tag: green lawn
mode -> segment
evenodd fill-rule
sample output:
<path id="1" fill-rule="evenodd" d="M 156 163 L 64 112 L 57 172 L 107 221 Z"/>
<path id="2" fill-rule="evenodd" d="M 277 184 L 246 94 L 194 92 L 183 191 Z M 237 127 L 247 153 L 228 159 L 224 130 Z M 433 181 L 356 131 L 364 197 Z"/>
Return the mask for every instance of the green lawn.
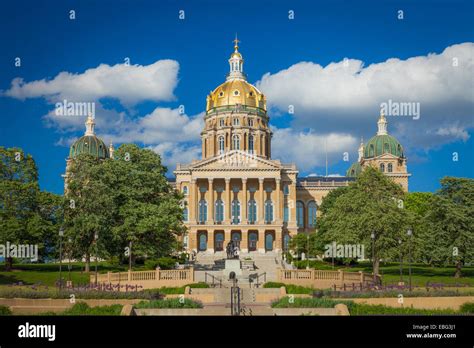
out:
<path id="1" fill-rule="evenodd" d="M 434 283 L 441 283 L 447 285 L 466 284 L 474 287 L 474 267 L 463 267 L 462 272 L 463 278 L 454 278 L 455 269 L 454 266 L 442 267 L 433 267 L 421 264 L 416 264 L 412 266 L 412 282 L 413 286 L 425 286 L 427 282 Z M 381 264 L 380 271 L 384 285 L 398 283 L 400 279 L 400 265 L 396 263 Z M 353 266 L 347 266 L 335 265 L 334 269 L 343 269 L 352 272 L 362 271 L 368 273 L 372 273 L 372 264 L 369 262 L 362 262 Z M 331 264 L 320 261 L 309 261 L 310 268 L 329 270 L 333 269 Z M 403 272 L 403 279 L 408 285 L 408 265 L 404 263 Z M 305 268 L 307 263 L 304 261 L 300 261 L 295 264 L 300 268 Z"/>

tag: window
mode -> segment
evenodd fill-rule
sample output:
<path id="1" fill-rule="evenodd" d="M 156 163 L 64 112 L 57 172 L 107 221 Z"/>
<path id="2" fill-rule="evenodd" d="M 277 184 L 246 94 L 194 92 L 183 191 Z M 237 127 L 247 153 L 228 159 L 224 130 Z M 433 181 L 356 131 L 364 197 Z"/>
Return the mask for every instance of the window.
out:
<path id="1" fill-rule="evenodd" d="M 232 203 L 232 224 L 239 224 L 240 222 L 240 202 L 237 200 L 233 200 Z"/>
<path id="2" fill-rule="evenodd" d="M 253 135 L 249 135 L 249 144 L 248 148 L 250 153 L 253 153 L 254 149 L 254 139 Z"/>
<path id="3" fill-rule="evenodd" d="M 224 96 L 224 92 L 222 90 L 219 94 L 219 97 L 223 97 Z"/>
<path id="4" fill-rule="evenodd" d="M 220 127 L 223 127 L 225 124 L 224 119 L 220 119 L 219 122 Z"/>
<path id="5" fill-rule="evenodd" d="M 297 226 L 301 228 L 305 227 L 304 226 L 304 205 L 302 202 L 298 201 L 296 204 L 297 212 Z"/>
<path id="6" fill-rule="evenodd" d="M 284 185 L 283 187 L 283 191 L 284 195 L 289 195 L 289 185 Z"/>
<path id="7" fill-rule="evenodd" d="M 283 247 L 285 251 L 288 251 L 289 250 L 289 246 L 290 238 L 289 234 L 285 234 L 284 237 L 284 244 L 283 242 L 284 246 Z"/>
<path id="8" fill-rule="evenodd" d="M 393 166 L 392 163 L 389 163 L 388 166 L 388 171 L 390 174 L 393 170 Z"/>
<path id="9" fill-rule="evenodd" d="M 373 157 L 374 155 L 374 146 L 372 143 L 369 148 L 369 157 Z"/>
<path id="10" fill-rule="evenodd" d="M 238 118 L 234 118 L 233 120 L 233 124 L 234 126 L 238 126 L 240 123 L 239 119 Z"/>
<path id="11" fill-rule="evenodd" d="M 308 226 L 311 227 L 315 227 L 316 223 L 316 219 L 317 207 L 316 203 L 314 201 L 310 201 L 308 205 Z"/>
<path id="12" fill-rule="evenodd" d="M 183 221 L 186 222 L 188 221 L 188 207 L 185 207 L 183 210 Z"/>
<path id="13" fill-rule="evenodd" d="M 267 200 L 265 203 L 265 222 L 268 223 L 272 222 L 273 220 L 273 204 L 271 200 Z"/>
<path id="14" fill-rule="evenodd" d="M 253 127 L 254 126 L 254 122 L 252 118 L 251 117 L 248 121 L 248 125 L 251 127 Z"/>
<path id="15" fill-rule="evenodd" d="M 256 201 L 252 199 L 253 200 L 249 200 L 248 205 L 248 222 L 251 224 L 255 224 L 257 220 L 257 208 Z"/>
<path id="16" fill-rule="evenodd" d="M 218 139 L 218 145 L 219 153 L 223 153 L 224 151 L 224 137 L 222 136 L 221 135 Z"/>
<path id="17" fill-rule="evenodd" d="M 234 135 L 233 138 L 233 149 L 236 150 L 240 150 L 240 136 L 236 135 Z"/>
<path id="18" fill-rule="evenodd" d="M 389 153 L 390 151 L 390 147 L 388 143 L 384 143 L 384 153 Z"/>
<path id="19" fill-rule="evenodd" d="M 385 172 L 385 165 L 386 164 L 382 163 L 380 165 L 380 170 L 381 172 Z"/>
<path id="20" fill-rule="evenodd" d="M 204 200 L 200 200 L 199 203 L 199 222 L 201 223 L 205 223 L 207 220 L 207 202 Z"/>
<path id="21" fill-rule="evenodd" d="M 289 220 L 289 208 L 287 204 L 284 205 L 283 222 L 288 222 Z"/>
<path id="22" fill-rule="evenodd" d="M 234 90 L 233 94 L 235 95 L 233 96 L 239 96 L 239 94 L 240 94 L 238 90 Z"/>
<path id="23" fill-rule="evenodd" d="M 224 205 L 223 201 L 219 199 L 215 203 L 215 222 L 218 223 L 222 223 L 224 219 Z"/>
<path id="24" fill-rule="evenodd" d="M 184 195 L 188 195 L 188 187 L 186 186 L 184 186 L 182 191 Z"/>

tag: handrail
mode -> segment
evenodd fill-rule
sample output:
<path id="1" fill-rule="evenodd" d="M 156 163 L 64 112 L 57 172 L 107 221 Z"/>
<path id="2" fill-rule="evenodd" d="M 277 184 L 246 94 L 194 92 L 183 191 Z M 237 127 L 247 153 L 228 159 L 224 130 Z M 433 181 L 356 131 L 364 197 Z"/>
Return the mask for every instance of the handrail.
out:
<path id="1" fill-rule="evenodd" d="M 259 287 L 260 283 L 259 282 L 260 277 L 262 276 L 264 279 L 263 283 L 266 283 L 266 272 L 265 272 L 261 274 L 257 274 L 256 281 L 256 287 Z"/>
<path id="2" fill-rule="evenodd" d="M 216 277 L 213 275 L 207 272 L 205 272 L 205 283 L 208 283 L 207 277 L 210 276 L 212 280 L 212 285 L 214 286 L 216 281 L 216 279 L 218 283 L 220 288 L 222 288 L 222 280 L 220 278 Z"/>

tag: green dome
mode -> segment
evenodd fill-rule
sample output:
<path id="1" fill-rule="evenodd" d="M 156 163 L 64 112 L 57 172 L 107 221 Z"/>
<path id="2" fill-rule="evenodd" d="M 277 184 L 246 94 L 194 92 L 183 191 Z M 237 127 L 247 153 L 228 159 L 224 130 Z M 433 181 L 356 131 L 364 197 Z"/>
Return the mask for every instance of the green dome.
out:
<path id="1" fill-rule="evenodd" d="M 103 141 L 97 137 L 93 135 L 85 135 L 80 138 L 71 146 L 70 151 L 70 158 L 74 158 L 80 154 L 87 153 L 99 159 L 104 159 L 109 157 L 109 152 L 107 147 Z"/>
<path id="2" fill-rule="evenodd" d="M 390 135 L 386 134 L 382 135 L 377 135 L 371 138 L 364 147 L 364 158 L 370 158 L 379 156 L 385 153 L 389 153 L 395 156 L 400 157 L 404 157 L 403 148 L 400 144 L 397 139 Z"/>
<path id="3" fill-rule="evenodd" d="M 354 162 L 347 171 L 346 174 L 347 177 L 356 177 L 361 173 L 362 169 L 362 168 L 359 162 Z"/>

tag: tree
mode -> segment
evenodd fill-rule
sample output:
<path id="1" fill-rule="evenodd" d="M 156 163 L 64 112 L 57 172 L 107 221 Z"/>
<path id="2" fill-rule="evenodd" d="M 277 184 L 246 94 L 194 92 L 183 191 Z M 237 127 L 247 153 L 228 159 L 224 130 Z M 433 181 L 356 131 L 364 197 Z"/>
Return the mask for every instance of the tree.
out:
<path id="1" fill-rule="evenodd" d="M 15 244 L 36 244 L 41 252 L 46 251 L 49 238 L 57 227 L 60 196 L 50 193 L 40 191 L 38 181 L 38 171 L 33 157 L 19 148 L 8 148 L 0 147 L 0 208 L 0 243 L 5 244 L 9 242 Z M 7 272 L 12 269 L 13 261 L 12 257 L 5 258 Z"/>
<path id="2" fill-rule="evenodd" d="M 434 196 L 431 202 L 431 210 L 428 215 L 428 220 L 430 223 L 434 237 L 438 246 L 436 250 L 438 258 L 446 262 L 454 262 L 456 266 L 456 270 L 454 275 L 457 279 L 462 276 L 462 265 L 466 262 L 472 262 L 474 259 L 474 179 L 464 178 L 445 177 L 441 181 L 441 188 Z"/>
<path id="3" fill-rule="evenodd" d="M 374 273 L 378 275 L 380 259 L 393 257 L 399 253 L 398 238 L 406 238 L 404 233 L 411 222 L 410 216 L 405 209 L 400 209 L 399 202 L 404 196 L 402 188 L 373 167 L 367 167 L 358 177 L 356 181 L 348 186 L 335 200 L 319 220 L 320 236 L 325 242 L 335 242 L 339 244 L 362 244 L 368 252 L 372 259 Z M 372 241 L 374 246 L 374 253 L 372 253 Z M 375 238 L 371 238 L 372 233 Z"/>
<path id="4" fill-rule="evenodd" d="M 107 160 L 100 169 L 100 175 L 110 194 L 114 203 L 112 230 L 115 243 L 118 248 L 117 252 L 124 256 L 132 255 L 132 260 L 138 257 L 158 257 L 169 255 L 174 249 L 176 245 L 176 236 L 180 235 L 184 230 L 182 219 L 181 195 L 170 186 L 165 176 L 167 169 L 162 165 L 160 156 L 148 149 L 142 149 L 133 144 L 123 144 L 115 151 L 115 160 Z M 131 250 L 127 249 L 131 244 Z"/>
<path id="5" fill-rule="evenodd" d="M 114 208 L 112 194 L 109 189 L 102 181 L 100 168 L 102 164 L 99 160 L 88 154 L 80 154 L 72 163 L 70 167 L 70 177 L 64 203 L 64 226 L 66 231 L 65 235 L 71 239 L 74 247 L 75 257 L 81 258 L 85 256 L 85 271 L 89 273 L 90 267 L 91 255 L 95 253 L 95 248 L 100 248 L 102 253 L 107 250 L 111 236 L 111 227 Z"/>

